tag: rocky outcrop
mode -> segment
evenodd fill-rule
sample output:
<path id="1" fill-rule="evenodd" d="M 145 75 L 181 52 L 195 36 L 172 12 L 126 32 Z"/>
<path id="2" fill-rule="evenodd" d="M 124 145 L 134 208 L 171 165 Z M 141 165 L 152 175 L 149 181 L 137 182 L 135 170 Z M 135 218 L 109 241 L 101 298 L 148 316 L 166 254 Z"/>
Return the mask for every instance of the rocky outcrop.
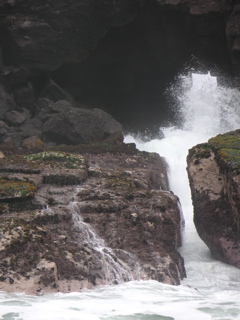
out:
<path id="1" fill-rule="evenodd" d="M 103 108 L 127 127 L 147 127 L 151 124 L 156 124 L 158 129 L 160 124 L 170 117 L 171 111 L 169 100 L 164 95 L 166 87 L 187 64 L 192 68 L 214 72 L 221 77 L 222 72 L 238 77 L 240 68 L 239 49 L 239 1 L 175 0 L 147 0 L 95 1 L 91 0 L 77 1 L 57 1 L 50 0 L 46 3 L 31 0 L 25 1 L 2 0 L 0 4 L 0 81 L 4 88 L 0 90 L 0 103 L 4 94 L 6 103 L 1 107 L 0 119 L 9 125 L 9 116 L 5 116 L 6 111 L 18 111 L 21 120 L 27 109 L 30 113 L 29 118 L 35 117 L 40 98 L 46 98 L 52 101 L 67 100 L 75 107 L 74 101 L 91 108 Z M 10 118 L 11 125 L 15 127 L 21 124 L 13 122 Z M 28 138 L 29 131 L 23 138 Z"/>
<path id="2" fill-rule="evenodd" d="M 66 143 L 67 144 L 74 144 L 96 142 L 101 141 L 111 136 L 122 132 L 122 125 L 106 112 L 100 109 L 95 108 L 91 110 L 76 104 L 72 100 L 72 104 L 66 100 L 57 100 L 55 103 L 53 95 L 52 100 L 45 98 L 41 98 L 37 100 L 33 115 L 28 109 L 22 108 L 16 105 L 11 96 L 2 85 L 0 89 L 0 102 L 3 107 L 2 112 L 2 117 L 0 133 L 0 143 L 5 143 L 9 137 L 18 145 L 22 145 L 27 138 L 37 137 L 45 142 L 50 142 L 58 144 Z M 67 98 L 65 94 L 63 98 Z M 2 102 L 1 100 L 2 93 Z"/>
<path id="3" fill-rule="evenodd" d="M 122 127 L 120 123 L 115 120 L 108 114 L 100 109 L 86 110 L 78 108 L 70 108 L 68 105 L 67 111 L 63 109 L 62 113 L 60 108 L 58 113 L 52 115 L 50 119 L 45 122 L 43 128 L 43 135 L 46 140 L 60 144 L 62 143 L 73 144 L 90 143 L 104 140 L 104 138 L 108 138 L 111 134 L 122 133 Z"/>
<path id="4" fill-rule="evenodd" d="M 194 221 L 199 235 L 209 248 L 215 258 L 240 268 L 240 248 L 239 243 L 240 221 L 240 130 L 217 136 L 209 140 L 208 143 L 198 145 L 190 150 L 188 157 L 188 171 L 194 209 Z"/>
<path id="5" fill-rule="evenodd" d="M 185 275 L 183 260 L 177 249 L 181 244 L 182 217 L 180 212 L 178 198 L 168 190 L 168 185 L 165 161 L 156 154 L 137 151 L 132 143 L 127 145 L 117 142 L 104 142 L 97 145 L 59 146 L 58 150 L 51 150 L 31 154 L 31 147 L 35 145 L 30 143 L 24 148 L 17 151 L 26 153 L 21 155 L 14 154 L 15 150 L 6 145 L 1 148 L 4 154 L 1 158 L 0 183 L 1 209 L 0 222 L 0 290 L 9 291 L 22 291 L 33 294 L 37 293 L 78 291 L 98 285 L 115 284 L 135 279 L 152 279 L 165 283 L 177 285 Z"/>

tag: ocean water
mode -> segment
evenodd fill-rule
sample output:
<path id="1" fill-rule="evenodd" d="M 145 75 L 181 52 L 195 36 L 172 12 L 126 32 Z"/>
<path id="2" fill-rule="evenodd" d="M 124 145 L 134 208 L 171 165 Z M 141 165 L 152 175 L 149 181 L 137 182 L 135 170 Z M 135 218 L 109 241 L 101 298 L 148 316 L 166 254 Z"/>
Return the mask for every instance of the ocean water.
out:
<path id="1" fill-rule="evenodd" d="M 227 320 L 240 319 L 240 270 L 213 259 L 208 249 L 199 238 L 193 224 L 193 212 L 186 170 L 186 156 L 189 148 L 201 142 L 205 142 L 211 137 L 217 134 L 240 128 L 240 93 L 234 89 L 218 86 L 216 78 L 209 75 L 194 74 L 179 77 L 178 89 L 173 88 L 174 94 L 177 95 L 178 105 L 179 126 L 171 126 L 164 128 L 160 128 L 164 138 L 145 142 L 138 138 L 130 135 L 125 136 L 125 142 L 135 142 L 140 150 L 156 152 L 165 157 L 169 165 L 169 178 L 171 188 L 180 199 L 186 224 L 184 238 L 184 244 L 180 251 L 184 257 L 187 274 L 187 278 L 183 280 L 180 286 L 171 286 L 152 281 L 132 281 L 115 286 L 104 286 L 78 293 L 63 294 L 59 293 L 40 296 L 30 296 L 23 294 L 8 294 L 0 291 L 0 319 L 5 320 L 61 320 L 73 320 L 78 319 L 101 320 L 204 320 L 212 319 L 219 320 Z"/>

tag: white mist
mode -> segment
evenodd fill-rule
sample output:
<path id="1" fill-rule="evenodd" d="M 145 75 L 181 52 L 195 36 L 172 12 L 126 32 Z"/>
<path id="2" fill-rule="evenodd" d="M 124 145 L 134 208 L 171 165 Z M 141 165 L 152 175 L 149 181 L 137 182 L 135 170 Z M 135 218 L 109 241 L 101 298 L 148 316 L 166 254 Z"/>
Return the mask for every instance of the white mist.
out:
<path id="1" fill-rule="evenodd" d="M 169 176 L 170 188 L 180 199 L 185 220 L 186 225 L 185 232 L 185 239 L 183 247 L 180 251 L 184 257 L 187 271 L 188 278 L 182 282 L 195 287 L 199 290 L 208 288 L 210 291 L 217 292 L 238 287 L 240 293 L 240 270 L 233 267 L 214 260 L 211 255 L 208 249 L 199 238 L 196 232 L 193 222 L 193 211 L 189 185 L 186 169 L 186 159 L 189 149 L 194 145 L 208 141 L 208 139 L 218 134 L 233 130 L 240 128 L 240 94 L 237 90 L 224 88 L 217 85 L 217 79 L 209 74 L 205 75 L 199 74 L 191 74 L 193 75 L 180 77 L 182 94 L 178 94 L 178 114 L 180 121 L 179 127 L 174 127 L 160 128 L 164 135 L 164 139 L 157 139 L 147 142 L 142 141 L 129 135 L 125 137 L 125 142 L 135 142 L 138 149 L 151 152 L 157 152 L 166 159 L 169 166 Z M 232 280 L 237 282 L 234 285 Z"/>

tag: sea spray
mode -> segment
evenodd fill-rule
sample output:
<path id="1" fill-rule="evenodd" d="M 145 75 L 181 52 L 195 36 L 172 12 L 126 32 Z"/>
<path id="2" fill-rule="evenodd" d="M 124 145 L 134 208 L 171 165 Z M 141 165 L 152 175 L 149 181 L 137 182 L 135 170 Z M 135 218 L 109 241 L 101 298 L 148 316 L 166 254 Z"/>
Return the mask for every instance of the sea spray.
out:
<path id="1" fill-rule="evenodd" d="M 178 101 L 179 127 L 162 128 L 165 138 L 144 143 L 133 137 L 128 136 L 125 140 L 135 142 L 139 148 L 158 152 L 167 158 L 169 165 L 169 175 L 171 187 L 180 199 L 186 221 L 186 241 L 181 251 L 185 259 L 188 277 L 180 286 L 170 286 L 154 281 L 132 281 L 116 286 L 105 286 L 78 293 L 44 295 L 39 297 L 15 294 L 0 293 L 0 319 L 23 320 L 75 320 L 79 319 L 96 320 L 201 320 L 240 320 L 240 270 L 212 259 L 209 250 L 198 237 L 192 222 L 193 216 L 190 193 L 186 172 L 186 159 L 187 150 L 194 145 L 208 140 L 210 136 L 240 128 L 239 114 L 240 94 L 237 90 L 217 86 L 216 79 L 212 79 L 212 86 L 205 86 L 211 75 L 193 75 L 180 77 L 181 83 L 172 89 Z M 192 126 L 194 118 L 194 111 L 198 107 L 196 116 L 200 117 L 205 109 L 205 115 L 194 123 L 200 126 Z M 209 89 L 209 94 L 205 95 L 205 91 Z M 205 105 L 200 105 L 203 100 Z"/>

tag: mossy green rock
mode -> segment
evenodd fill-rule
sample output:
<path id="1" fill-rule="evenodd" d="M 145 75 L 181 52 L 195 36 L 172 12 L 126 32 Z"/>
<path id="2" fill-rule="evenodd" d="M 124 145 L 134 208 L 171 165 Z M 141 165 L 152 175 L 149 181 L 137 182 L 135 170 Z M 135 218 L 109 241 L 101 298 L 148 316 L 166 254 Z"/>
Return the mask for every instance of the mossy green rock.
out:
<path id="1" fill-rule="evenodd" d="M 188 163 L 188 171 L 194 209 L 194 222 L 199 235 L 209 248 L 215 258 L 240 268 L 240 248 L 239 244 L 240 224 L 240 130 L 236 130 L 225 134 L 221 134 L 212 138 L 206 143 L 195 146 L 190 151 L 187 159 Z"/>
<path id="2" fill-rule="evenodd" d="M 86 158 L 82 156 L 64 152 L 56 151 L 44 151 L 46 152 L 42 152 L 25 156 L 26 159 L 32 161 L 40 161 L 56 163 L 60 163 L 61 166 L 66 168 L 75 169 L 85 169 L 86 167 Z"/>
<path id="3" fill-rule="evenodd" d="M 237 174 L 240 174 L 240 130 L 236 130 L 236 131 L 225 134 L 219 135 L 209 140 L 209 146 L 213 151 L 218 162 L 225 166 L 225 168 L 231 170 L 236 171 Z"/>
<path id="4" fill-rule="evenodd" d="M 1 200 L 8 199 L 20 198 L 33 197 L 36 192 L 36 186 L 32 183 L 23 181 L 13 180 L 4 179 L 0 179 L 0 198 Z"/>

